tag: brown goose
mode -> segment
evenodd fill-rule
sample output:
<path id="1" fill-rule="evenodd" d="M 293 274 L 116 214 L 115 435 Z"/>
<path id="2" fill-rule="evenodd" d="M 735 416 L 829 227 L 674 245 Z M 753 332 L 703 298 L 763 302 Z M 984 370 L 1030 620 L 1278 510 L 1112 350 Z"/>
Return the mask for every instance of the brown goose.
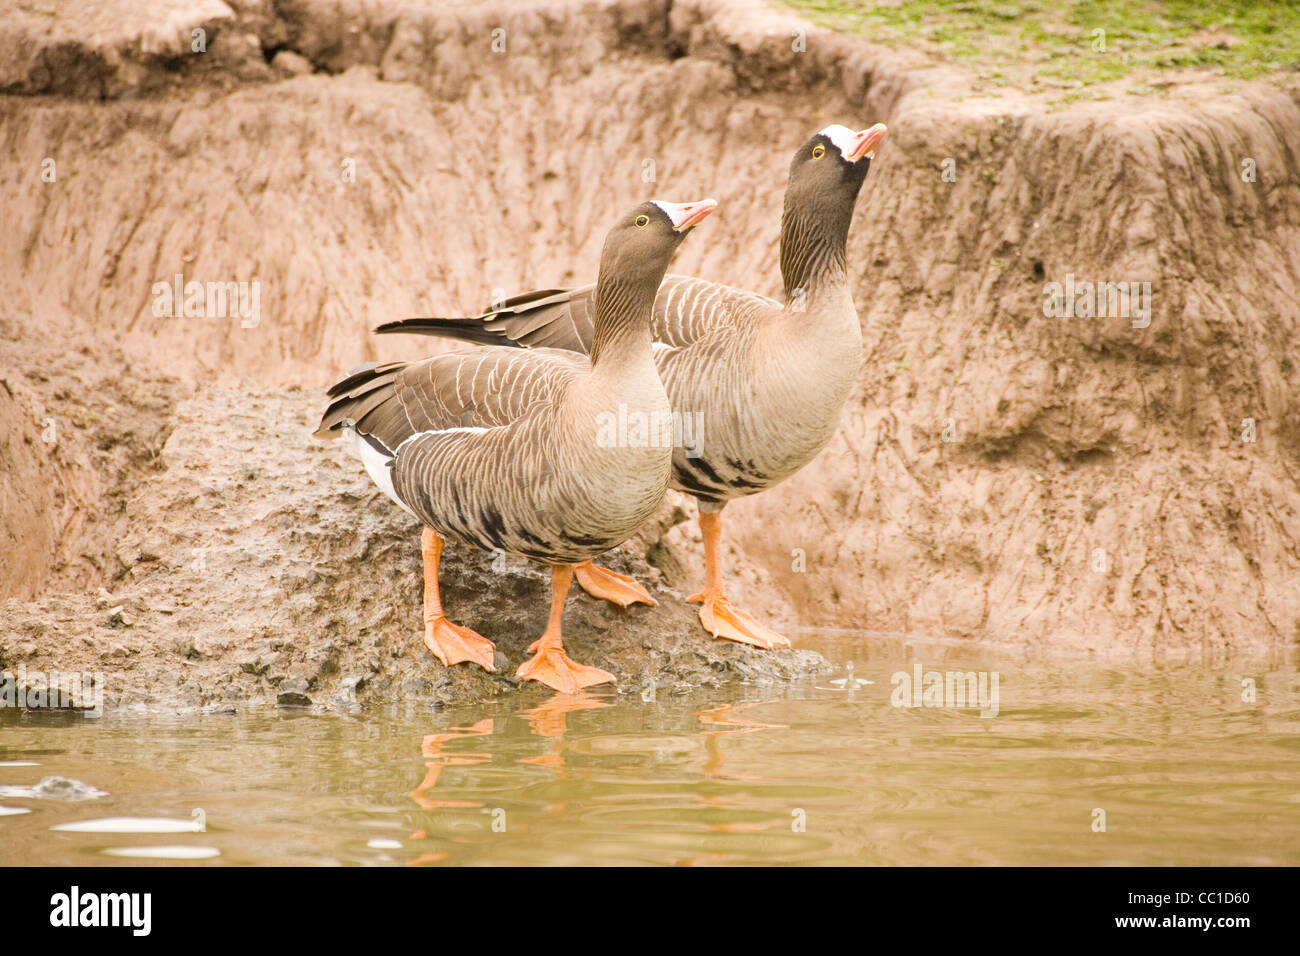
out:
<path id="1" fill-rule="evenodd" d="M 716 208 L 713 199 L 686 204 L 648 202 L 635 207 L 612 228 L 604 244 L 593 302 L 594 318 L 590 357 L 566 350 L 491 348 L 442 355 L 419 362 L 371 365 L 353 373 L 329 390 L 330 401 L 317 436 L 344 436 L 379 488 L 423 523 L 426 644 L 446 665 L 469 660 L 494 670 L 494 646 L 485 637 L 447 620 L 439 600 L 437 570 L 445 538 L 540 560 L 552 565 L 552 603 L 548 627 L 516 674 L 566 692 L 615 680 L 607 671 L 574 663 L 562 650 L 561 617 L 574 566 L 626 541 L 658 506 L 671 475 L 671 433 L 644 428 L 610 429 L 611 421 L 671 422 L 670 405 L 652 359 L 650 328 L 654 297 L 672 255 L 688 231 Z"/>
<path id="2" fill-rule="evenodd" d="M 678 420 L 698 426 L 694 442 L 674 449 L 672 486 L 698 498 L 707 567 L 706 589 L 690 600 L 702 602 L 700 620 L 713 635 L 762 647 L 787 646 L 790 641 L 730 604 L 725 595 L 720 561 L 721 511 L 729 500 L 763 491 L 802 468 L 828 443 L 860 368 L 862 336 L 847 274 L 846 244 L 855 202 L 886 126 L 878 124 L 859 132 L 835 124 L 818 132 L 798 150 L 791 164 L 779 238 L 785 305 L 760 295 L 696 278 L 669 275 L 661 284 L 653 311 L 654 357 Z M 517 296 L 493 311 L 470 319 L 416 318 L 381 325 L 376 333 L 407 332 L 448 336 L 475 342 L 588 352 L 594 341 L 595 292 L 591 286 L 569 290 L 552 289 Z"/>

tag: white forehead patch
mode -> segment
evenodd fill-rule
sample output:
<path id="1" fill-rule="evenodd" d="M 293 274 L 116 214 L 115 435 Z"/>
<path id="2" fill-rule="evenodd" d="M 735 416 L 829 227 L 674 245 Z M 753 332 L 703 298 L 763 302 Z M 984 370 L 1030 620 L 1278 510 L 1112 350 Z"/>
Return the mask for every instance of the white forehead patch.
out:
<path id="1" fill-rule="evenodd" d="M 651 200 L 651 203 L 661 209 L 668 217 L 674 228 L 679 226 L 687 214 L 686 204 L 680 204 L 657 200 Z"/>
<path id="2" fill-rule="evenodd" d="M 715 199 L 708 198 L 694 202 L 681 204 L 658 200 L 649 201 L 662 210 L 669 218 L 674 228 L 680 230 L 687 221 L 699 221 L 691 219 L 700 213 L 701 209 L 713 210 L 718 205 Z"/>
<path id="3" fill-rule="evenodd" d="M 858 138 L 856 132 L 838 124 L 833 124 L 820 131 L 820 135 L 824 135 L 839 149 L 841 156 L 846 158 L 850 156 Z"/>

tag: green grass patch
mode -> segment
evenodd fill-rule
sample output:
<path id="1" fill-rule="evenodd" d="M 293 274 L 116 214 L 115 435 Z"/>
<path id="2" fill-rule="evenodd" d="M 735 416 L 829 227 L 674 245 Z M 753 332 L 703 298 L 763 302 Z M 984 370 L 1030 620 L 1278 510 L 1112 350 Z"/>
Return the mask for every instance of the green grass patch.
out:
<path id="1" fill-rule="evenodd" d="M 893 46 L 919 46 L 941 54 L 1004 69 L 1012 62 L 1033 69 L 1038 75 L 1071 84 L 1094 84 L 1120 79 L 1141 66 L 1159 71 L 1201 66 L 1234 78 L 1293 77 L 1300 73 L 1300 1 L 1289 0 L 1053 0 L 781 0 L 815 22 Z M 1005 85 L 1005 76 L 994 74 L 994 85 Z"/>

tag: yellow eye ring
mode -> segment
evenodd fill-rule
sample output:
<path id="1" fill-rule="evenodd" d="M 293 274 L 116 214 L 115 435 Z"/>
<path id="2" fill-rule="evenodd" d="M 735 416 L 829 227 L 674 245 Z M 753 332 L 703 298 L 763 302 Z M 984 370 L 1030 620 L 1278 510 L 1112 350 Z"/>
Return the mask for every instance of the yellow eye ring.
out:
<path id="1" fill-rule="evenodd" d="M 822 158 L 826 151 L 824 146 L 820 144 L 817 145 L 812 148 L 812 156 L 814 159 L 818 159 Z"/>
<path id="2" fill-rule="evenodd" d="M 640 227 L 644 227 L 648 224 L 649 220 L 648 216 L 644 215 L 639 215 L 635 221 L 636 226 Z"/>

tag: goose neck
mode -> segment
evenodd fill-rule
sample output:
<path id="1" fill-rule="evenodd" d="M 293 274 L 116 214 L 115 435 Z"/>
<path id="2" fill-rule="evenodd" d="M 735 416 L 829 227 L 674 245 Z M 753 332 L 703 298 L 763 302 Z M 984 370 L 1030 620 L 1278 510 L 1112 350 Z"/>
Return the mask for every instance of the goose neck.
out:
<path id="1" fill-rule="evenodd" d="M 591 355 L 593 371 L 624 364 L 628 360 L 650 360 L 651 324 L 653 305 L 656 288 L 640 282 L 631 283 L 612 280 L 600 282 L 596 291 L 596 308 Z"/>
<path id="2" fill-rule="evenodd" d="M 846 246 L 851 212 L 836 211 L 832 214 L 813 215 L 787 205 L 783 216 L 780 249 L 781 269 L 786 300 L 793 305 L 801 299 L 809 300 L 847 286 Z"/>

